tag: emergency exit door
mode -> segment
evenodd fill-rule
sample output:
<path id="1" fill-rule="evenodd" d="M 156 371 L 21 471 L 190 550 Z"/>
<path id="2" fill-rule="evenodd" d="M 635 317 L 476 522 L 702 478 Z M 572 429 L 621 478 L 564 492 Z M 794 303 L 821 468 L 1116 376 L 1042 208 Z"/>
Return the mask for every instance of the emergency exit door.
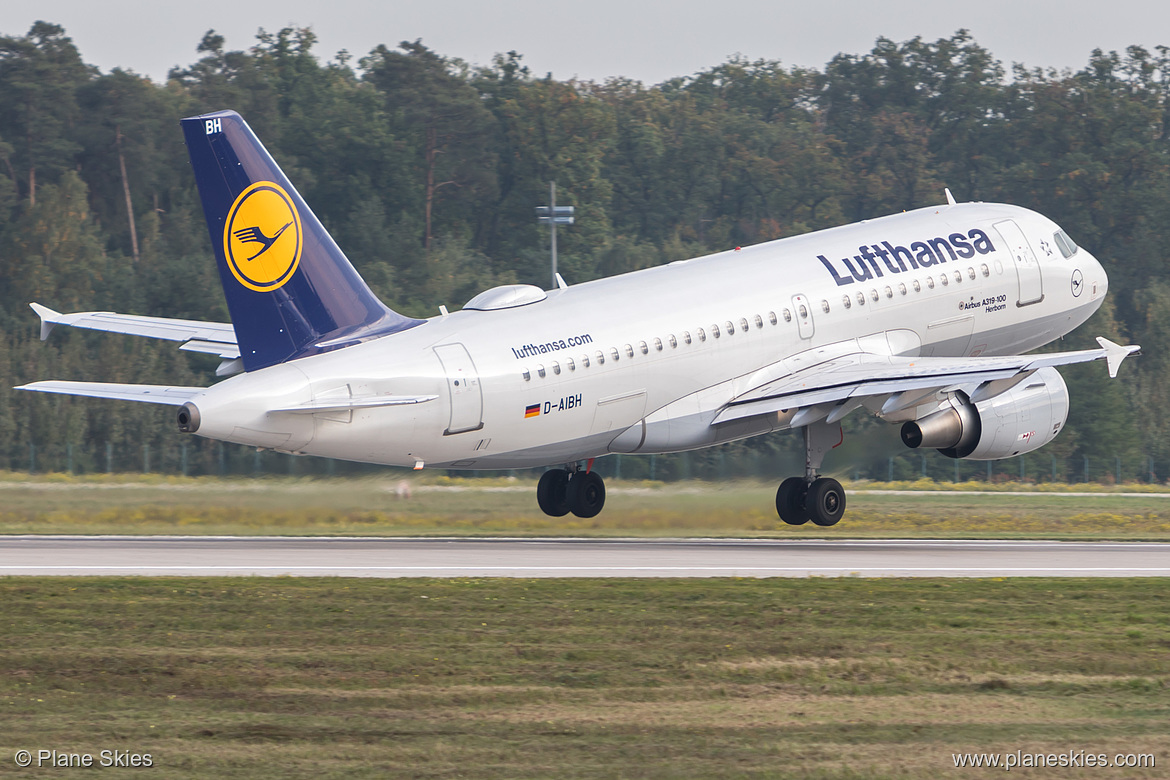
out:
<path id="1" fill-rule="evenodd" d="M 449 424 L 443 435 L 449 435 L 476 430 L 482 427 L 482 413 L 483 407 L 482 392 L 476 369 L 469 353 L 461 343 L 442 345 L 434 348 L 446 375 L 450 406 Z"/>

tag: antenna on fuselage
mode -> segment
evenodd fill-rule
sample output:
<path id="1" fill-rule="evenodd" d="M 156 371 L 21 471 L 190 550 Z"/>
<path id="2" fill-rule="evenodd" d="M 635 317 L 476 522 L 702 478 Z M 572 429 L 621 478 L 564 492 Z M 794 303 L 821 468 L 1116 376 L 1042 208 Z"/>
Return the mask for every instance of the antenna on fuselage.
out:
<path id="1" fill-rule="evenodd" d="M 957 205 L 957 202 L 954 197 L 949 188 L 944 188 L 945 193 L 948 205 Z"/>

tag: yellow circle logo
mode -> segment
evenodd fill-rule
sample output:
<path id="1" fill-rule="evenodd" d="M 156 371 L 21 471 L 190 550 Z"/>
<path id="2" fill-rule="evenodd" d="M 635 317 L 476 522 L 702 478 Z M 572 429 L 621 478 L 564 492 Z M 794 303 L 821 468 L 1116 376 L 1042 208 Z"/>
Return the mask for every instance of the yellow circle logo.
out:
<path id="1" fill-rule="evenodd" d="M 263 181 L 252 184 L 239 195 L 229 211 L 224 232 L 224 252 L 230 270 L 240 283 L 252 290 L 260 292 L 274 291 L 284 285 L 297 269 L 302 250 L 303 238 L 300 219 L 292 200 L 284 189 L 272 182 Z"/>

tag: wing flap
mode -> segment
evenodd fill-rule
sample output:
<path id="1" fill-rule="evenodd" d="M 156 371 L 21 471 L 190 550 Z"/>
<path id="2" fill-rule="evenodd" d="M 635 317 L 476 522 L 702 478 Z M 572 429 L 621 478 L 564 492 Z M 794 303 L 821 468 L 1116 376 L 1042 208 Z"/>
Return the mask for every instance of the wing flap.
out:
<path id="1" fill-rule="evenodd" d="M 48 380 L 35 382 L 14 388 L 18 390 L 130 401 L 179 406 L 204 392 L 206 388 L 196 387 L 122 384 Z"/>

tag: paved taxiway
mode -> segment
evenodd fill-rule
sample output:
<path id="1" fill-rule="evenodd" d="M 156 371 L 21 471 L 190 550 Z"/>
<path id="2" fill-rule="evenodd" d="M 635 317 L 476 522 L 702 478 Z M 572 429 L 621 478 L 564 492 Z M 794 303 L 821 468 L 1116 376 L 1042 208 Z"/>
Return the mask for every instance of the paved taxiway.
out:
<path id="1" fill-rule="evenodd" d="M 1170 543 L 1005 541 L 673 539 L 669 540 L 381 538 L 38 536 L 0 536 L 0 575 L 205 575 L 421 577 L 772 577 L 811 577 L 1170 576 Z"/>

